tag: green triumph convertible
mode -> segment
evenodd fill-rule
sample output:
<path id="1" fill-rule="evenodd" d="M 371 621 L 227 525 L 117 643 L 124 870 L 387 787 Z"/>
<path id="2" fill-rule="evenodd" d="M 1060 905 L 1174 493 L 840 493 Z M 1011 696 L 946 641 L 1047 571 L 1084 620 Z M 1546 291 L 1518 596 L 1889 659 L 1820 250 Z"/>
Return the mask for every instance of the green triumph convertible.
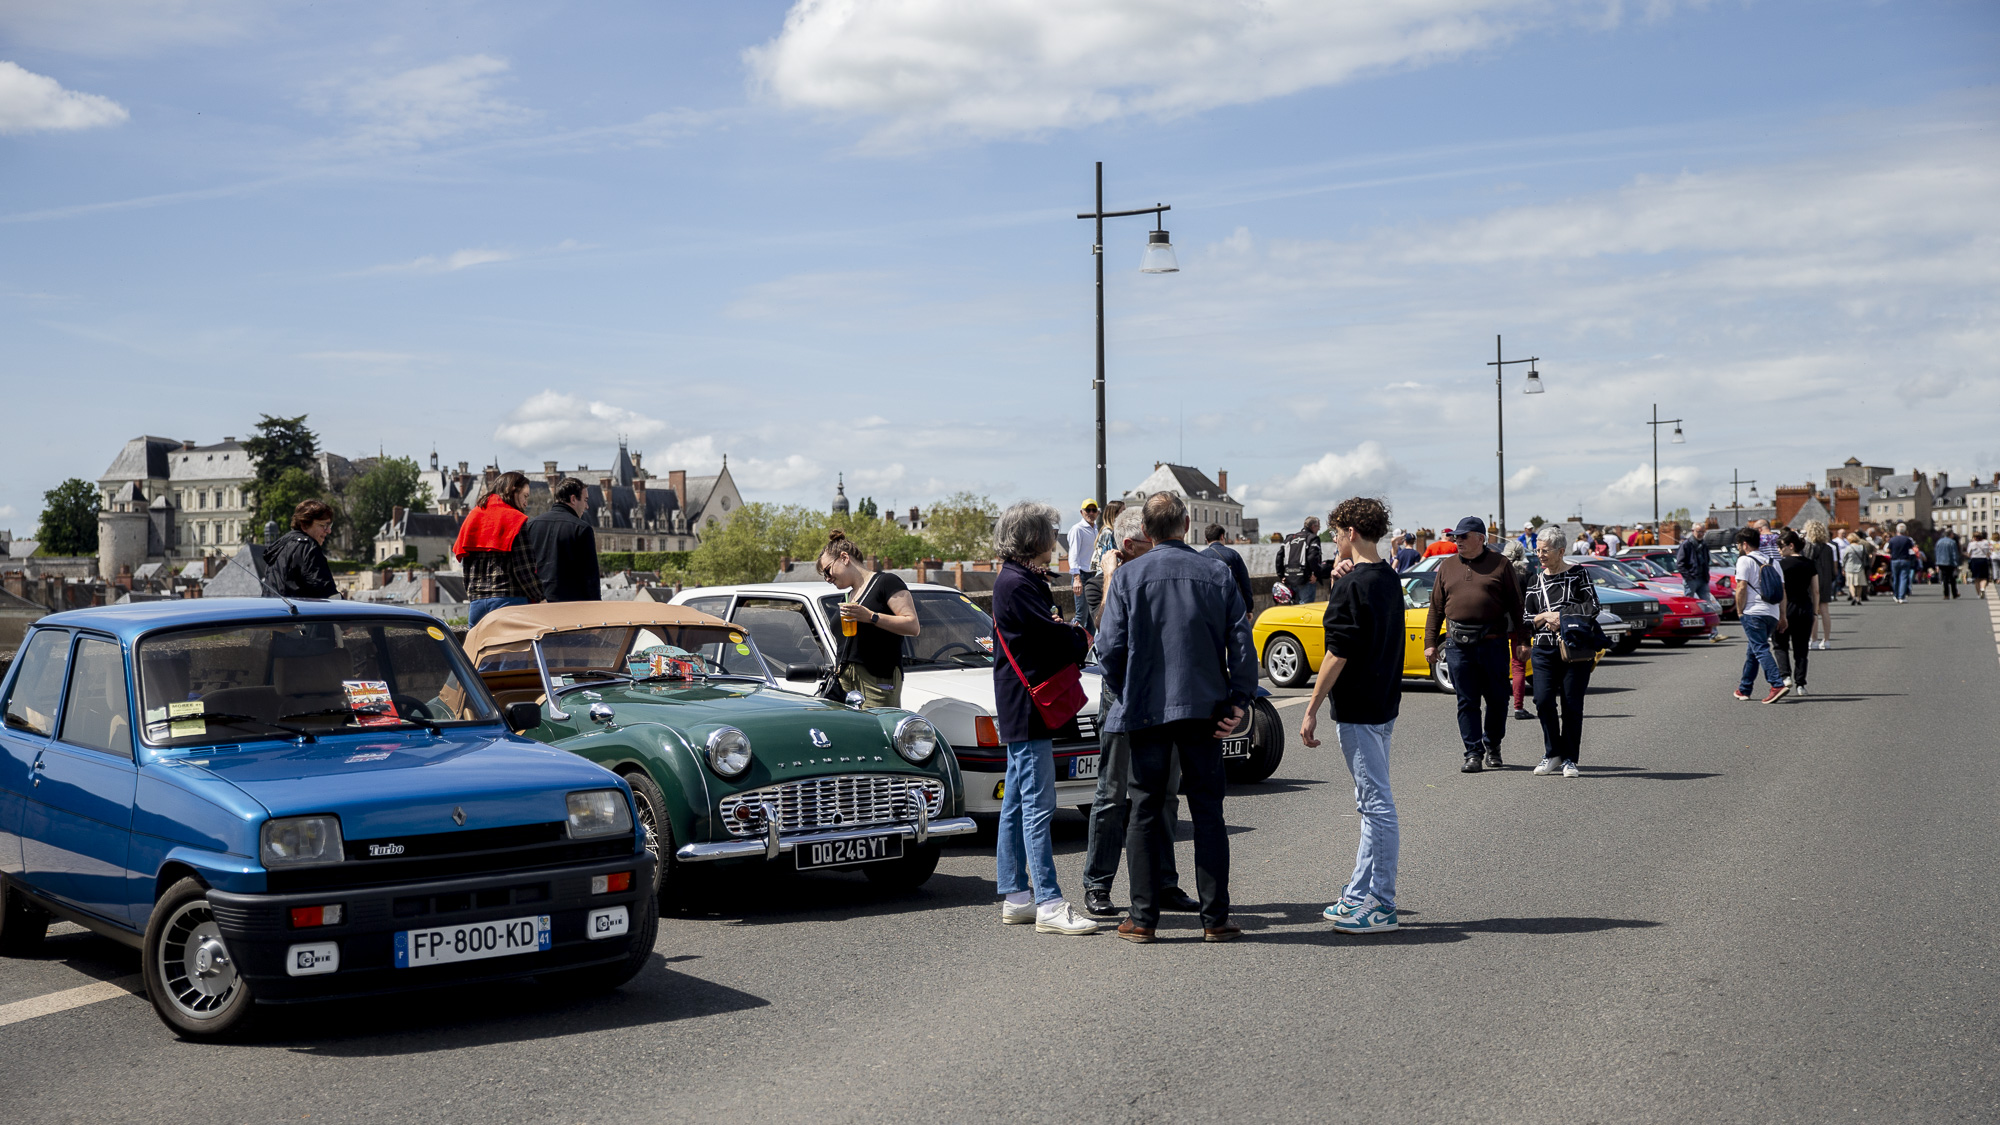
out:
<path id="1" fill-rule="evenodd" d="M 745 629 L 691 608 L 646 602 L 569 602 L 505 608 L 484 616 L 465 641 L 481 677 L 521 733 L 605 766 L 628 780 L 656 865 L 662 902 L 684 899 L 690 868 L 696 864 L 785 861 L 797 870 L 858 869 L 879 885 L 906 889 L 926 882 L 938 863 L 942 837 L 974 833 L 953 753 L 926 719 L 901 709 L 864 709 L 785 690 Z M 776 668 L 789 679 L 818 678 L 817 667 Z"/>

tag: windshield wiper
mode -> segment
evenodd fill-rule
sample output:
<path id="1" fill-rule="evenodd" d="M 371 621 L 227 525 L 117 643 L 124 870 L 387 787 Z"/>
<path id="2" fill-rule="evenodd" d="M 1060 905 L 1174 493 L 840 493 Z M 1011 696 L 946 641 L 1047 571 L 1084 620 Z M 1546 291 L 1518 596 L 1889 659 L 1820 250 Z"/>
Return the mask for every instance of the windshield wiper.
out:
<path id="1" fill-rule="evenodd" d="M 378 712 L 362 711 L 352 707 L 337 707 L 289 714 L 280 717 L 287 719 L 341 716 L 350 716 L 358 714 L 382 714 Z M 430 719 L 412 714 L 398 714 L 392 717 L 398 722 L 411 724 L 427 730 L 435 734 L 443 732 L 441 725 Z"/>
<path id="2" fill-rule="evenodd" d="M 148 729 L 166 726 L 176 722 L 201 721 L 215 721 L 233 724 L 240 723 L 252 723 L 288 733 L 305 742 L 316 742 L 316 736 L 305 729 L 242 714 L 211 711 L 203 711 L 193 714 L 179 715 L 148 721 L 146 725 Z"/>

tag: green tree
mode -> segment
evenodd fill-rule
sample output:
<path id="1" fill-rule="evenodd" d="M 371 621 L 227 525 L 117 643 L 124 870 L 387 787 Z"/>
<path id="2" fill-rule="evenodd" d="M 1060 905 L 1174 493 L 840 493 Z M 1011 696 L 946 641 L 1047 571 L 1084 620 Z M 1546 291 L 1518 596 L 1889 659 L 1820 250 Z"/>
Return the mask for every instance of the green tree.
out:
<path id="1" fill-rule="evenodd" d="M 854 516 L 869 520 L 876 520 L 880 518 L 880 513 L 878 505 L 871 496 L 864 496 L 854 510 Z"/>
<path id="2" fill-rule="evenodd" d="M 344 491 L 344 507 L 353 539 L 352 556 L 363 560 L 372 558 L 375 533 L 392 517 L 394 508 L 427 508 L 433 499 L 429 485 L 421 479 L 422 470 L 415 460 L 407 457 L 392 457 L 380 460 L 376 466 L 348 483 Z"/>
<path id="3" fill-rule="evenodd" d="M 101 509 L 101 499 L 95 487 L 80 478 L 70 478 L 44 493 L 44 504 L 37 531 L 38 553 L 50 556 L 77 556 L 94 555 L 98 549 L 98 516 Z"/>
<path id="4" fill-rule="evenodd" d="M 288 527 L 294 507 L 298 501 L 320 495 L 321 491 L 312 472 L 314 457 L 318 451 L 317 435 L 307 428 L 305 415 L 289 418 L 261 415 L 254 436 L 242 442 L 244 449 L 255 461 L 257 468 L 256 480 L 252 486 L 258 503 L 258 522 L 276 521 L 281 530 Z M 287 489 L 288 502 L 278 495 L 280 482 L 293 471 L 304 474 L 313 485 L 310 492 L 300 492 L 296 482 Z"/>
<path id="5" fill-rule="evenodd" d="M 292 516 L 297 505 L 305 500 L 322 497 L 322 490 L 318 478 L 309 470 L 295 467 L 287 469 L 270 484 L 261 488 L 258 497 L 260 514 L 265 521 L 275 522 L 277 535 L 281 536 L 291 529 Z M 260 536 L 264 533 L 261 524 L 256 530 Z M 335 508 L 337 527 L 339 513 Z"/>
<path id="6" fill-rule="evenodd" d="M 1680 507 L 1667 512 L 1663 518 L 1664 520 L 1677 521 L 1684 527 L 1688 526 L 1694 521 L 1689 509 L 1685 507 Z"/>
<path id="7" fill-rule="evenodd" d="M 690 574 L 701 584 L 724 584 L 769 581 L 776 574 L 781 557 L 814 557 L 824 542 L 826 515 L 795 505 L 780 506 L 754 502 L 741 505 L 721 526 L 707 533 L 687 561 Z"/>
<path id="8" fill-rule="evenodd" d="M 868 556 L 880 557 L 888 568 L 907 568 L 913 566 L 917 560 L 930 553 L 930 546 L 922 537 L 910 534 L 892 519 L 871 518 L 851 520 L 842 528 Z"/>
<path id="9" fill-rule="evenodd" d="M 1546 522 L 1543 517 L 1536 515 L 1530 518 L 1529 524 L 1531 528 L 1538 529 Z"/>
<path id="10" fill-rule="evenodd" d="M 976 496 L 966 490 L 951 494 L 929 509 L 923 536 L 940 560 L 962 560 L 992 558 L 993 524 L 999 513 L 997 506 L 987 496 Z"/>

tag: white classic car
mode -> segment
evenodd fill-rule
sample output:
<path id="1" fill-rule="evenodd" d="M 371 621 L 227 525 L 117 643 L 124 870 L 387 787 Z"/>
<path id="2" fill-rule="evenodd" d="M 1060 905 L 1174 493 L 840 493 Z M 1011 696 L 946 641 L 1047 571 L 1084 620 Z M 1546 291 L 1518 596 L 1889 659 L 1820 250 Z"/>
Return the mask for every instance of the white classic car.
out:
<path id="1" fill-rule="evenodd" d="M 905 642 L 903 707 L 926 717 L 954 748 L 966 788 L 966 812 L 973 815 L 996 816 L 1000 808 L 1006 759 L 995 721 L 993 633 L 990 617 L 960 591 L 943 585 L 913 584 L 909 587 L 922 625 L 920 636 Z M 788 582 L 690 588 L 673 597 L 673 602 L 724 618 L 751 632 L 777 680 L 785 681 L 789 665 L 832 665 L 838 636 L 837 607 L 844 593 L 824 582 Z M 1086 671 L 1081 679 L 1088 702 L 1079 716 L 1054 734 L 1058 803 L 1085 809 L 1093 802 L 1100 752 L 1098 733 L 1099 676 Z"/>

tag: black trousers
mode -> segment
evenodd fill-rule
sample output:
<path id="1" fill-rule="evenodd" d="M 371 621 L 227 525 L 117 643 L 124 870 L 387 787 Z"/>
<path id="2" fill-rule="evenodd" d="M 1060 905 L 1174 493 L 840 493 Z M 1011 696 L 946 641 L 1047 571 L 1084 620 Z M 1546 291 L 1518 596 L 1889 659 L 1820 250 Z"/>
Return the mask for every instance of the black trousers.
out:
<path id="1" fill-rule="evenodd" d="M 1166 871 L 1171 869 L 1172 825 L 1165 812 L 1172 793 L 1169 763 L 1177 758 L 1181 768 L 1181 784 L 1192 822 L 1197 894 L 1204 928 L 1216 928 L 1227 921 L 1231 909 L 1228 895 L 1229 847 L 1223 812 L 1225 778 L 1220 742 L 1215 736 L 1215 719 L 1188 719 L 1129 732 L 1131 760 L 1129 790 L 1132 809 L 1127 839 L 1127 863 L 1131 884 L 1130 919 L 1136 927 L 1154 928 L 1159 918 L 1158 898 Z"/>
<path id="2" fill-rule="evenodd" d="M 1511 671 L 1507 638 L 1489 636 L 1467 647 L 1446 642 L 1445 657 L 1457 698 L 1457 719 L 1466 756 L 1499 751 L 1505 735 L 1511 697 Z M 1481 703 L 1485 704 L 1482 722 Z"/>
<path id="3" fill-rule="evenodd" d="M 1580 745 L 1583 722 L 1583 705 L 1593 667 L 1590 661 L 1564 662 L 1554 645 L 1537 644 L 1530 652 L 1534 671 L 1533 691 L 1545 744 L 1545 757 L 1580 762 Z"/>
<path id="4" fill-rule="evenodd" d="M 1787 605 L 1787 630 L 1772 637 L 1772 650 L 1781 674 L 1792 679 L 1796 685 L 1806 685 L 1811 638 L 1814 628 L 1814 618 L 1804 605 Z"/>
<path id="5" fill-rule="evenodd" d="M 1937 569 L 1943 589 L 1941 594 L 1945 598 L 1954 598 L 1959 597 L 1958 588 L 1958 568 L 1956 564 L 1946 565 L 1940 564 Z"/>

